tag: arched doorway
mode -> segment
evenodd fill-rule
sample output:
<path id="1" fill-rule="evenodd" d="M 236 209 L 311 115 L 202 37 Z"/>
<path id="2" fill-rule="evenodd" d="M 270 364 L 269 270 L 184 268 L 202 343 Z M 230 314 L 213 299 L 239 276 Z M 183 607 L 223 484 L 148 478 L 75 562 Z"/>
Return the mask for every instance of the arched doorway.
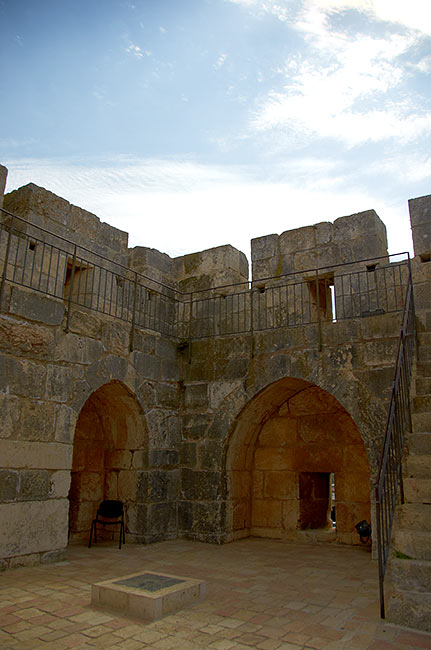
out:
<path id="1" fill-rule="evenodd" d="M 138 536 L 143 533 L 137 529 L 138 510 L 141 502 L 145 501 L 145 495 L 141 494 L 142 472 L 148 465 L 147 429 L 143 411 L 136 398 L 124 384 L 114 380 L 102 386 L 87 399 L 80 413 L 75 430 L 71 483 L 69 495 L 69 540 L 87 538 L 98 504 L 104 499 L 120 499 L 126 506 L 126 526 L 128 534 Z"/>
<path id="2" fill-rule="evenodd" d="M 228 445 L 226 460 L 228 495 L 228 537 L 232 539 L 253 536 L 283 539 L 294 539 L 309 534 L 314 539 L 335 539 L 340 542 L 350 544 L 361 543 L 354 527 L 362 519 L 370 520 L 370 474 L 367 454 L 359 430 L 350 415 L 332 395 L 314 384 L 301 379 L 285 378 L 271 384 L 251 400 L 244 408 L 234 424 Z M 334 528 L 330 517 L 332 505 L 335 505 L 336 523 Z M 335 491 L 335 504 L 331 502 Z"/>

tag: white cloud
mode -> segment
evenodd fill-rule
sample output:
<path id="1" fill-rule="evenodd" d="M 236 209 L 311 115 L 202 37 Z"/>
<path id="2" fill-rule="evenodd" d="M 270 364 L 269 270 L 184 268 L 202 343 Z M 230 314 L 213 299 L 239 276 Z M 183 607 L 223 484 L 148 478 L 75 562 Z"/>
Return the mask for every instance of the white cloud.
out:
<path id="1" fill-rule="evenodd" d="M 378 20 L 397 23 L 401 25 L 431 35 L 431 13 L 429 0 L 298 0 L 295 6 L 300 6 L 316 19 L 316 27 L 323 17 L 322 12 L 340 11 L 348 9 L 354 9 L 368 14 Z M 230 0 L 230 2 L 265 13 L 271 13 L 283 21 L 288 20 L 289 16 L 293 10 L 292 0 Z"/>
<path id="2" fill-rule="evenodd" d="M 393 34 L 388 37 L 374 37 L 363 34 L 354 36 L 332 29 L 322 8 L 353 6 L 369 7 L 372 3 L 360 3 L 355 0 L 316 0 L 305 4 L 305 9 L 298 16 L 294 26 L 309 43 L 307 56 L 299 53 L 286 62 L 284 70 L 286 81 L 284 88 L 271 91 L 261 102 L 250 121 L 251 133 L 277 130 L 290 145 L 297 144 L 303 145 L 308 140 L 317 138 L 332 138 L 350 147 L 369 142 L 383 141 L 394 137 L 404 142 L 410 141 L 431 130 L 431 114 L 425 114 L 422 107 L 398 92 L 401 85 L 410 73 L 409 64 L 402 59 L 417 42 L 413 34 Z M 422 63 L 426 70 L 429 62 L 425 59 Z"/>
<path id="3" fill-rule="evenodd" d="M 216 62 L 213 67 L 213 68 L 217 70 L 224 66 L 225 63 L 228 57 L 229 56 L 225 53 L 223 53 L 219 55 Z"/>
<path id="4" fill-rule="evenodd" d="M 148 50 L 143 50 L 140 46 L 133 43 L 130 43 L 128 47 L 126 48 L 126 52 L 131 54 L 138 58 L 142 58 L 145 56 L 149 57 L 152 56 L 152 52 Z"/>

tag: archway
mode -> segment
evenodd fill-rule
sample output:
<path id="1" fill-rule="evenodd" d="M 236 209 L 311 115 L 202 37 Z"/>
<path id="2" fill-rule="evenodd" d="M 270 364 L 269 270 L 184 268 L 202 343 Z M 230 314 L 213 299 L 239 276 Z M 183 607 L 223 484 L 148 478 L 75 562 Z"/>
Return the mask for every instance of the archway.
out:
<path id="1" fill-rule="evenodd" d="M 312 383 L 301 379 L 286 378 L 275 382 L 263 390 L 246 405 L 234 424 L 227 448 L 226 462 L 228 493 L 228 538 L 235 539 L 251 535 L 270 538 L 293 539 L 308 534 L 314 539 L 333 539 L 346 544 L 360 543 L 354 524 L 363 519 L 370 520 L 370 473 L 366 450 L 358 428 L 347 411 L 331 394 Z M 335 480 L 335 497 L 336 529 L 331 522 L 332 476 Z"/>
<path id="2" fill-rule="evenodd" d="M 69 540 L 87 538 L 98 504 L 104 499 L 119 499 L 125 504 L 127 516 L 126 521 L 127 532 L 133 536 L 143 532 L 136 530 L 136 513 L 145 496 L 140 494 L 141 475 L 148 465 L 147 429 L 143 411 L 136 398 L 124 384 L 114 380 L 102 386 L 89 397 L 82 408 L 76 424 L 71 478 L 69 518 Z"/>

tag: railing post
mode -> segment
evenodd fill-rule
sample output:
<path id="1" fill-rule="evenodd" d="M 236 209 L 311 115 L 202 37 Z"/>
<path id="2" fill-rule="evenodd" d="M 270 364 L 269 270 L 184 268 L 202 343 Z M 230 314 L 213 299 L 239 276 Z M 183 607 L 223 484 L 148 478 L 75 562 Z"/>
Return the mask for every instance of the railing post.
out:
<path id="1" fill-rule="evenodd" d="M 72 263 L 71 278 L 69 288 L 69 293 L 67 307 L 67 317 L 65 329 L 64 331 L 67 333 L 69 332 L 70 319 L 71 313 L 71 307 L 72 295 L 74 286 L 74 282 L 76 262 L 76 255 L 77 247 L 75 243 Z M 66 271 L 67 269 L 67 261 L 66 263 Z"/>
<path id="2" fill-rule="evenodd" d="M 135 322 L 136 312 L 137 288 L 137 271 L 134 272 L 133 291 L 134 295 L 133 296 L 132 317 L 131 322 L 131 326 L 129 342 L 129 351 L 132 352 L 134 347 Z"/>
<path id="3" fill-rule="evenodd" d="M 188 335 L 187 358 L 187 363 L 190 364 L 191 362 L 191 357 L 192 335 L 192 330 L 193 308 L 193 292 L 190 293 L 189 310 L 189 322 Z"/>
<path id="4" fill-rule="evenodd" d="M 250 292 L 250 323 L 251 345 L 251 358 L 254 358 L 255 354 L 255 350 L 254 329 L 254 321 L 253 317 L 254 311 L 254 291 L 253 287 L 251 287 Z"/>
<path id="5" fill-rule="evenodd" d="M 3 307 L 3 302 L 4 290 L 6 281 L 7 267 L 9 259 L 12 232 L 14 220 L 14 215 L 12 215 L 11 222 L 8 231 L 8 237 L 6 251 L 5 259 L 2 273 L 0 295 L 0 311 Z"/>
<path id="6" fill-rule="evenodd" d="M 380 501 L 379 488 L 376 486 L 376 513 L 377 535 L 378 564 L 379 576 L 379 589 L 380 611 L 380 615 L 383 620 L 385 617 L 384 584 L 384 572 L 383 549 L 381 522 L 381 505 Z"/>
<path id="7" fill-rule="evenodd" d="M 319 284 L 318 271 L 316 268 L 315 274 L 316 296 L 317 317 L 318 331 L 318 345 L 319 353 L 322 349 L 322 331 L 321 324 L 320 301 L 320 297 Z"/>

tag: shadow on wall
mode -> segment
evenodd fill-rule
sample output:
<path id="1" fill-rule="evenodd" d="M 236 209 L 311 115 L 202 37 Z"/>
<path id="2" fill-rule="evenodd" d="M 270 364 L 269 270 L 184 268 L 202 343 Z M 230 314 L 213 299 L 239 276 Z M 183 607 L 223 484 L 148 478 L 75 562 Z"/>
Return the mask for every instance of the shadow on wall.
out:
<path id="1" fill-rule="evenodd" d="M 230 440 L 227 456 L 228 501 L 229 507 L 228 536 L 233 539 L 250 536 L 284 539 L 294 539 L 302 535 L 301 531 L 318 531 L 331 533 L 326 537 L 347 544 L 361 544 L 354 524 L 363 519 L 370 520 L 370 474 L 367 455 L 359 430 L 350 415 L 330 393 L 302 379 L 286 378 L 275 382 L 250 401 L 238 418 Z M 334 480 L 336 526 L 334 530 L 330 515 L 333 504 L 331 481 Z"/>
<path id="2" fill-rule="evenodd" d="M 128 533 L 136 534 L 136 512 L 141 501 L 145 501 L 146 494 L 140 494 L 139 472 L 148 468 L 148 457 L 147 429 L 143 412 L 135 396 L 120 381 L 111 381 L 95 391 L 87 400 L 82 409 L 78 419 L 75 431 L 71 484 L 69 496 L 70 503 L 69 518 L 69 539 L 87 539 L 99 504 L 104 499 L 120 500 L 126 505 Z M 112 536 L 112 532 L 106 531 L 105 535 Z"/>

